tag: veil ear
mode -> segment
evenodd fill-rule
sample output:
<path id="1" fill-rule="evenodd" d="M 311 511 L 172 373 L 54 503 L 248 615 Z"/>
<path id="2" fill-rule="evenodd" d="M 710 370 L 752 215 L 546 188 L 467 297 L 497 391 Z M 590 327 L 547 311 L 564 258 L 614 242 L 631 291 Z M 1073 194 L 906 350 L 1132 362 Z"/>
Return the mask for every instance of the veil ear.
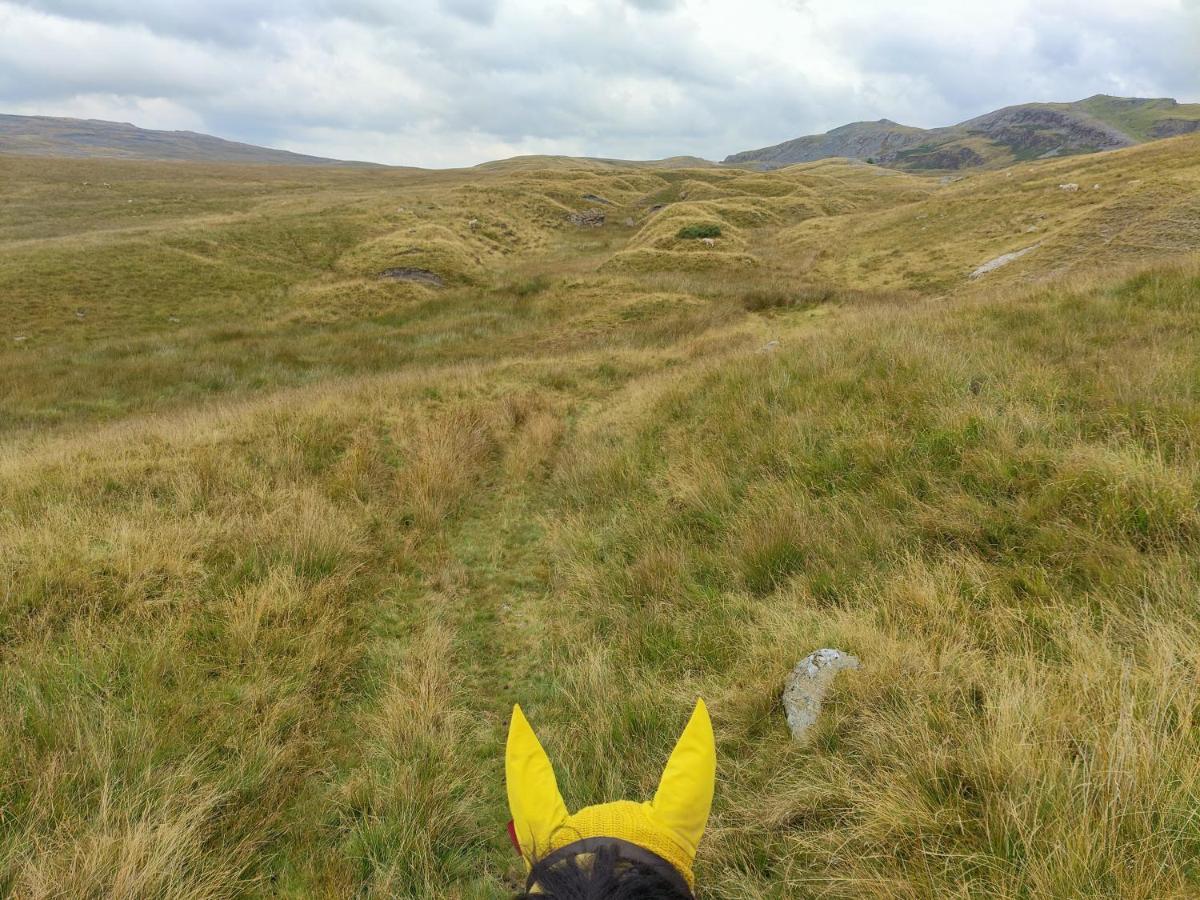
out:
<path id="1" fill-rule="evenodd" d="M 549 759 L 518 704 L 513 710 L 507 742 L 505 766 L 507 795 L 514 829 L 522 856 L 530 863 L 534 854 L 548 851 L 551 834 L 567 820 L 568 813 L 557 786 L 556 778 Z"/>
<path id="2" fill-rule="evenodd" d="M 669 759 L 660 780 L 652 805 L 655 815 L 659 822 L 671 831 L 693 857 L 707 824 L 714 793 L 716 769 L 715 738 L 707 709 L 702 699 L 697 702 L 691 717 Z"/>

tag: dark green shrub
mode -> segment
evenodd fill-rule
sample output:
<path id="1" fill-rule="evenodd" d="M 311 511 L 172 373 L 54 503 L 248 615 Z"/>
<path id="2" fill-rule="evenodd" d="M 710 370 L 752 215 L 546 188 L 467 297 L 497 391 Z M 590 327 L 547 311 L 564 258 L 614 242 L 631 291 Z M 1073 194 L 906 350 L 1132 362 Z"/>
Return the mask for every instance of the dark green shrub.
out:
<path id="1" fill-rule="evenodd" d="M 836 293 L 833 287 L 818 285 L 814 286 L 772 287 L 753 289 L 745 292 L 741 297 L 743 309 L 753 312 L 759 312 L 771 309 L 791 309 L 811 307 L 834 300 Z"/>
<path id="2" fill-rule="evenodd" d="M 711 223 L 700 223 L 684 226 L 678 231 L 677 236 L 680 239 L 692 239 L 713 238 L 720 237 L 722 233 L 721 226 Z"/>

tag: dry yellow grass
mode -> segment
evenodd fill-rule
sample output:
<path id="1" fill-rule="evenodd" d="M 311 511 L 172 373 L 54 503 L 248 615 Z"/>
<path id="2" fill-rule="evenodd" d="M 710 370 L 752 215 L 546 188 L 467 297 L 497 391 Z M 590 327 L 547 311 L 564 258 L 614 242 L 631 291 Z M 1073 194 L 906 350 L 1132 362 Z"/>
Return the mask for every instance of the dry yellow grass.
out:
<path id="1" fill-rule="evenodd" d="M 1194 178 L 1195 139 L 1030 166 L 947 185 L 835 162 L 763 174 L 526 162 L 468 173 L 306 172 L 307 185 L 273 169 L 6 161 L 1 285 L 10 315 L 0 368 L 0 892 L 23 897 L 506 896 L 519 869 L 506 840 L 501 757 L 508 708 L 519 699 L 539 726 L 571 804 L 646 794 L 696 694 L 711 702 L 721 760 L 716 814 L 696 867 L 702 897 L 1184 897 L 1197 893 L 1200 531 L 1200 288 L 1186 203 L 1142 203 Z M 777 705 L 783 679 L 797 658 L 828 644 L 856 653 L 865 667 L 842 677 L 808 743 L 792 743 Z M 981 255 L 1004 252 L 1029 197 L 1058 220 L 1041 251 L 972 284 L 965 276 Z M 681 222 L 719 217 L 735 250 L 679 244 Z M 446 289 L 378 281 L 377 271 L 415 261 L 447 277 Z M 594 206 L 584 193 L 611 201 L 603 230 L 565 227 L 566 211 Z M 1057 183 L 1101 178 L 1125 185 L 1102 201 L 1057 191 Z M 711 254 L 754 260 L 699 270 L 691 261 Z M 911 232 L 923 211 L 938 225 L 927 239 Z M 1124 229 L 1108 244 L 1101 223 L 1119 214 Z M 81 181 L 119 185 L 98 198 Z"/>

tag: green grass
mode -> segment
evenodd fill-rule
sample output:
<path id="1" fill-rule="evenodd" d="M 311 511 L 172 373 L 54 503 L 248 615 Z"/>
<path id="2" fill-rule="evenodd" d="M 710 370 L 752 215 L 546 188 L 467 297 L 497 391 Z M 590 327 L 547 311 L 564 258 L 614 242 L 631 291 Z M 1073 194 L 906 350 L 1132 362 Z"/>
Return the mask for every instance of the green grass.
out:
<path id="1" fill-rule="evenodd" d="M 721 226 L 713 223 L 699 223 L 685 226 L 679 229 L 676 235 L 677 238 L 684 240 L 690 240 L 708 238 L 716 238 L 720 237 L 722 233 Z"/>
<path id="2" fill-rule="evenodd" d="M 697 694 L 710 702 L 719 742 L 718 801 L 695 871 L 703 898 L 915 896 L 1185 897 L 1197 891 L 1200 586 L 1200 275 L 1184 229 L 1165 244 L 1163 196 L 1194 177 L 1189 159 L 1143 148 L 1094 159 L 1047 162 L 950 186 L 838 163 L 764 174 L 701 170 L 715 194 L 648 217 L 637 233 L 567 227 L 568 201 L 590 192 L 614 200 L 616 221 L 697 174 L 588 165 L 475 173 L 305 172 L 155 165 L 8 161 L 0 284 L 13 324 L 0 355 L 0 891 L 11 896 L 503 898 L 519 885 L 519 863 L 506 840 L 502 755 L 509 708 L 521 701 L 556 762 L 569 805 L 647 795 Z M 794 661 L 824 645 L 855 653 L 864 668 L 842 675 L 808 741 L 792 742 L 777 700 Z M 962 262 L 1009 242 L 1029 206 L 1056 221 L 1057 244 L 1024 258 L 1023 276 L 968 283 Z M 722 240 L 756 262 L 686 269 L 673 234 L 694 203 L 739 221 Z M 141 194 L 195 198 L 149 222 L 128 225 L 107 201 L 72 197 L 77 181 L 122 177 Z M 379 280 L 373 273 L 422 255 L 459 279 L 444 289 Z M 1056 184 L 1143 179 L 1097 204 L 1057 191 Z M 646 246 L 660 266 L 613 269 L 611 259 Z M 1107 240 L 1101 228 L 1117 214 L 1125 237 Z"/>
<path id="3" fill-rule="evenodd" d="M 1075 105 L 1101 120 L 1113 125 L 1139 140 L 1150 140 L 1159 136 L 1154 133 L 1154 126 L 1165 119 L 1200 120 L 1200 104 L 1186 103 L 1172 105 L 1171 101 L 1166 99 L 1132 104 L 1125 98 L 1102 95 L 1096 95 Z"/>

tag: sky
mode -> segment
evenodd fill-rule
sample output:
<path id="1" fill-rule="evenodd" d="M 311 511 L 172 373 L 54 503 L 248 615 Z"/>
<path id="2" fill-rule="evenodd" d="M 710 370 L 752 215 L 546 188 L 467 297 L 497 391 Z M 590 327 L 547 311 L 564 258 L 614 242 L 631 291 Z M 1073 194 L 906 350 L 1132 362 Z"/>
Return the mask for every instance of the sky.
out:
<path id="1" fill-rule="evenodd" d="M 692 155 L 715 159 L 859 120 L 886 118 L 923 127 L 948 125 L 1012 103 L 1079 99 L 1098 93 L 1200 100 L 1200 0 L 693 0 L 80 0 L 0 0 L 0 112 L 109 119 L 151 128 L 190 130 L 323 156 L 432 167 L 460 166 L 532 152 L 637 159 Z"/>

